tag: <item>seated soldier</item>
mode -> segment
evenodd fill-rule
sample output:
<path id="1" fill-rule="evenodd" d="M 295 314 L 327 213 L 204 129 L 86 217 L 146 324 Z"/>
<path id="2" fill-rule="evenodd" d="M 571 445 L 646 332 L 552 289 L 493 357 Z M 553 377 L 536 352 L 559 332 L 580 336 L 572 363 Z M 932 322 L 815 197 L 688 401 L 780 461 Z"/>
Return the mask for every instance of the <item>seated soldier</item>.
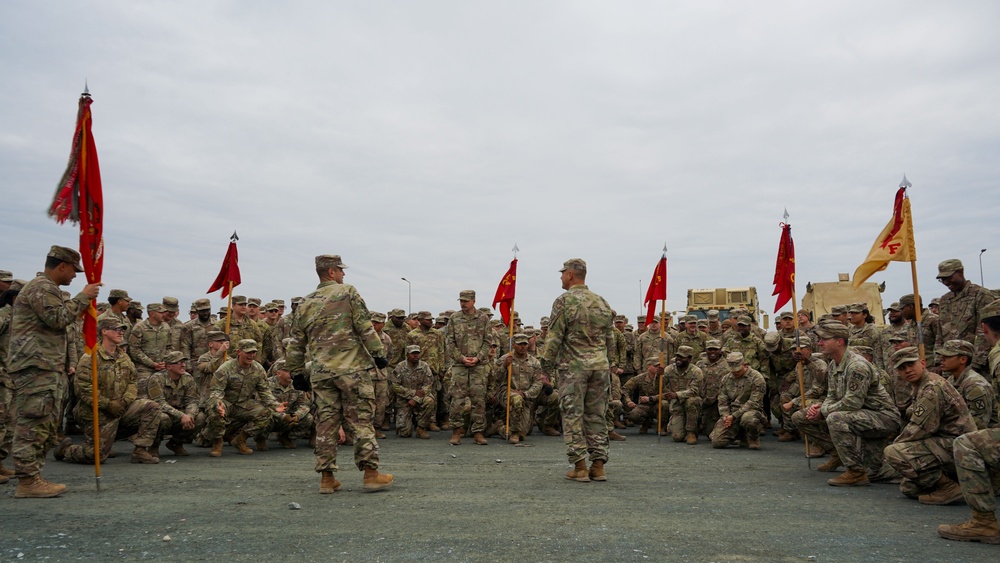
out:
<path id="1" fill-rule="evenodd" d="M 517 333 L 513 339 L 513 349 L 496 360 L 496 365 L 499 373 L 498 377 L 497 400 L 500 411 L 505 418 L 508 404 L 510 410 L 509 414 L 510 426 L 507 430 L 510 444 L 516 444 L 524 439 L 531 425 L 530 415 L 534 409 L 534 402 L 541 393 L 543 385 L 543 373 L 540 361 L 526 352 L 530 340 L 524 333 Z"/>
<path id="2" fill-rule="evenodd" d="M 663 420 L 669 413 L 661 409 L 660 392 L 660 376 L 662 369 L 653 359 L 647 361 L 645 374 L 635 376 L 624 385 L 622 391 L 624 401 L 629 410 L 627 417 L 631 422 L 640 424 L 640 434 L 647 434 L 649 429 L 653 425 L 657 425 L 660 429 L 664 428 Z"/>
<path id="3" fill-rule="evenodd" d="M 804 417 L 803 404 L 807 407 L 813 403 L 820 402 L 825 398 L 826 390 L 825 386 L 827 365 L 820 354 L 813 354 L 813 345 L 810 339 L 800 336 L 798 347 L 794 348 L 793 357 L 797 362 L 796 368 L 787 375 L 782 385 L 780 395 L 781 409 L 785 414 L 783 420 L 787 425 L 783 428 L 787 431 L 784 436 L 779 437 L 779 441 L 791 441 L 797 439 L 800 435 L 795 417 L 796 413 L 802 412 Z M 827 451 L 815 443 L 809 442 L 809 457 L 822 457 Z M 798 365 L 802 366 L 802 381 L 800 386 L 798 379 Z M 805 401 L 802 400 L 802 389 L 805 389 Z"/>
<path id="4" fill-rule="evenodd" d="M 132 440 L 135 447 L 131 457 L 131 463 L 156 464 L 160 460 L 150 449 L 156 439 L 160 423 L 160 408 L 155 402 L 137 398 L 137 374 L 133 363 L 122 347 L 123 336 L 128 327 L 122 320 L 112 317 L 106 317 L 98 322 L 99 342 L 95 350 L 97 357 L 99 435 L 100 445 L 100 461 L 106 460 L 118 435 L 126 436 L 135 435 Z M 73 387 L 77 398 L 76 419 L 84 424 L 83 445 L 74 445 L 70 438 L 63 439 L 54 453 L 55 459 L 84 464 L 94 464 L 93 393 L 91 374 L 92 367 L 91 354 L 85 354 L 77 364 Z"/>
<path id="5" fill-rule="evenodd" d="M 730 352 L 725 359 L 731 373 L 724 377 L 719 390 L 718 403 L 720 418 L 709 437 L 713 448 L 725 448 L 739 441 L 740 445 L 756 450 L 760 449 L 759 439 L 764 423 L 763 403 L 766 392 L 766 380 L 760 372 L 751 368 L 741 352 Z"/>
<path id="6" fill-rule="evenodd" d="M 675 442 L 687 441 L 689 445 L 697 444 L 697 431 L 702 403 L 702 391 L 704 377 L 700 368 L 691 364 L 694 352 L 691 346 L 682 345 L 677 348 L 674 362 L 664 370 L 664 398 L 667 402 L 670 418 L 667 428 Z"/>
<path id="7" fill-rule="evenodd" d="M 284 449 L 293 449 L 297 447 L 294 440 L 298 438 L 308 438 L 313 446 L 315 439 L 315 427 L 311 411 L 311 405 L 312 401 L 310 393 L 293 388 L 291 373 L 285 368 L 285 359 L 279 359 L 271 365 L 275 374 L 268 378 L 268 384 L 276 401 L 286 405 L 285 413 L 275 413 L 272 418 L 272 424 L 267 433 L 255 436 L 256 450 L 261 451 L 268 451 L 267 439 L 271 431 L 276 433 L 278 442 Z"/>
<path id="8" fill-rule="evenodd" d="M 210 394 L 205 406 L 208 412 L 208 421 L 205 434 L 211 445 L 210 457 L 218 457 L 222 455 L 223 438 L 229 429 L 234 437 L 229 442 L 243 455 L 251 455 L 255 451 L 248 447 L 246 442 L 248 435 L 257 435 L 269 429 L 273 413 L 284 413 L 286 405 L 277 403 L 267 384 L 264 368 L 254 359 L 258 351 L 257 341 L 251 339 L 239 340 L 236 357 L 225 362 L 213 376 Z"/>
<path id="9" fill-rule="evenodd" d="M 697 433 L 709 436 L 720 417 L 718 406 L 718 394 L 723 378 L 729 374 L 729 368 L 723 356 L 721 341 L 717 339 L 707 340 L 705 358 L 696 365 L 702 370 L 703 376 L 701 393 L 702 401 Z"/>
<path id="10" fill-rule="evenodd" d="M 925 361 L 920 359 L 919 348 L 910 347 L 893 353 L 891 363 L 901 376 L 914 387 L 914 400 L 910 420 L 893 443 L 885 448 L 885 460 L 904 477 L 899 485 L 902 493 L 925 504 L 944 505 L 960 501 L 963 497 L 960 486 L 947 475 L 956 473 L 952 449 L 955 438 L 977 429 L 964 401 L 956 389 L 940 376 L 927 371 Z"/>
<path id="11" fill-rule="evenodd" d="M 215 373 L 227 359 L 230 342 L 225 332 L 212 330 L 207 332 L 207 343 L 209 350 L 198 358 L 193 375 L 199 394 L 201 402 L 207 401 L 209 395 L 213 377 Z"/>
<path id="12" fill-rule="evenodd" d="M 429 439 L 428 431 L 436 412 L 435 378 L 428 364 L 420 359 L 421 351 L 420 345 L 408 345 L 405 350 L 405 361 L 399 362 L 392 372 L 390 380 L 396 400 L 397 413 L 396 418 L 396 432 L 401 437 L 410 437 L 413 433 L 414 417 L 416 420 L 416 438 Z"/>
<path id="13" fill-rule="evenodd" d="M 963 398 L 979 430 L 992 427 L 996 421 L 994 409 L 995 403 L 995 391 L 985 378 L 969 366 L 975 351 L 975 346 L 967 341 L 955 339 L 946 341 L 936 352 L 940 359 L 941 370 L 948 375 L 947 380 L 955 387 Z"/>
<path id="14" fill-rule="evenodd" d="M 166 445 L 176 456 L 189 456 L 183 445 L 192 442 L 195 435 L 203 429 L 206 421 L 205 415 L 200 412 L 200 400 L 194 380 L 185 368 L 189 359 L 180 351 L 171 351 L 163 358 L 167 368 L 154 374 L 148 381 L 146 398 L 156 402 L 162 410 L 160 432 L 151 449 L 154 454 L 158 455 L 160 441 L 163 436 L 171 436 Z"/>

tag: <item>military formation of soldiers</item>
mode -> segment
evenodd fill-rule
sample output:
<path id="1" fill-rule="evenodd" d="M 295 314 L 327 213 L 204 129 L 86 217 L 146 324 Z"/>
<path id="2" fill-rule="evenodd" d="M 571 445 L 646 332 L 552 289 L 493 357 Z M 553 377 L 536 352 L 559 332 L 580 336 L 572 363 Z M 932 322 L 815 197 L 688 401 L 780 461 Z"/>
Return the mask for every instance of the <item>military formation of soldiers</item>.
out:
<path id="1" fill-rule="evenodd" d="M 81 270 L 76 251 L 53 246 L 43 273 L 26 283 L 0 270 L 0 461 L 13 456 L 15 472 L 0 465 L 0 479 L 19 478 L 15 498 L 59 496 L 67 487 L 45 481 L 40 474 L 49 448 L 57 460 L 90 464 L 111 455 L 115 439 L 132 440 L 132 463 L 157 464 L 162 440 L 173 455 L 185 456 L 192 442 L 221 457 L 225 441 L 245 456 L 268 448 L 272 434 L 284 449 L 307 439 L 316 452 L 321 494 L 338 491 L 336 445 L 351 445 L 367 491 L 387 488 L 394 477 L 379 472 L 378 442 L 389 430 L 404 438 L 430 439 L 432 433 L 451 430 L 450 444 L 459 446 L 466 437 L 481 445 L 496 436 L 516 444 L 534 433 L 565 437 L 572 481 L 606 481 L 607 441 L 627 439 L 619 431 L 632 425 L 693 446 L 706 436 L 714 449 L 736 446 L 757 450 L 769 429 L 781 442 L 806 441 L 808 457 L 828 457 L 818 471 L 844 471 L 828 481 L 836 487 L 898 482 L 902 494 L 932 506 L 966 501 L 974 511 L 968 523 L 938 528 L 942 538 L 1000 543 L 994 496 L 1000 489 L 1000 295 L 966 280 L 960 260 L 942 261 L 937 278 L 949 291 L 926 307 L 915 295 L 904 295 L 888 307 L 885 326 L 876 325 L 866 303 L 839 304 L 817 319 L 807 310 L 781 313 L 775 332 L 761 329 L 746 309 L 708 312 L 706 319 L 638 316 L 636 328 L 585 287 L 586 263 L 572 258 L 561 269 L 564 292 L 536 328 L 523 325 L 515 311 L 509 328 L 487 308 L 476 308 L 476 291 L 462 290 L 457 311 L 372 313 L 343 277 L 346 266 L 335 254 L 315 258 L 320 283 L 313 295 L 293 298 L 287 316 L 283 301 L 232 296 L 232 309 L 214 316 L 207 298 L 193 301 L 187 322 L 179 320 L 179 300 L 168 296 L 143 308 L 123 290 L 113 289 L 97 321 L 96 360 L 84 352 L 81 319 L 99 287 L 89 284 L 75 298 L 59 290 Z M 96 365 L 99 448 L 93 442 L 92 364 Z M 63 431 L 80 429 L 83 443 L 74 443 Z"/>

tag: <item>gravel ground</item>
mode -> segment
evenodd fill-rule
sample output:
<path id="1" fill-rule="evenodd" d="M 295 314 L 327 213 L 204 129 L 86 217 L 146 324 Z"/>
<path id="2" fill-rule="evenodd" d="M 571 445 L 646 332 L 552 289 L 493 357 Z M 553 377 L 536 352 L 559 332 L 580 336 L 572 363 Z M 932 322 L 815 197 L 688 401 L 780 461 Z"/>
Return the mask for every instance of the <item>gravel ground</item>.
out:
<path id="1" fill-rule="evenodd" d="M 613 443 L 607 483 L 575 483 L 562 478 L 568 467 L 561 438 L 535 435 L 516 447 L 491 438 L 489 446 L 476 446 L 467 438 L 460 447 L 448 446 L 449 432 L 434 433 L 429 441 L 391 437 L 380 441 L 383 469 L 397 476 L 391 489 L 373 494 L 361 493 L 361 473 L 346 463 L 338 475 L 345 488 L 333 495 L 320 495 L 310 449 L 271 450 L 241 457 L 227 444 L 221 458 L 209 458 L 207 449 L 190 447 L 191 457 L 163 456 L 157 466 L 131 465 L 129 442 L 116 442 L 118 456 L 102 466 L 101 492 L 97 493 L 92 467 L 49 461 L 43 473 L 49 480 L 67 484 L 70 490 L 58 499 L 14 500 L 15 481 L 3 486 L 0 559 L 105 559 L 242 560 L 283 557 L 301 560 L 362 561 L 404 560 L 637 561 L 649 560 L 763 561 L 988 561 L 1000 557 L 998 547 L 946 541 L 936 536 L 937 524 L 963 522 L 970 514 L 968 506 L 928 507 L 903 497 L 894 484 L 845 489 L 827 486 L 828 474 L 807 470 L 801 443 L 783 444 L 768 436 L 759 452 L 737 449 L 713 450 L 704 439 L 695 447 L 628 429 L 628 442 Z"/>

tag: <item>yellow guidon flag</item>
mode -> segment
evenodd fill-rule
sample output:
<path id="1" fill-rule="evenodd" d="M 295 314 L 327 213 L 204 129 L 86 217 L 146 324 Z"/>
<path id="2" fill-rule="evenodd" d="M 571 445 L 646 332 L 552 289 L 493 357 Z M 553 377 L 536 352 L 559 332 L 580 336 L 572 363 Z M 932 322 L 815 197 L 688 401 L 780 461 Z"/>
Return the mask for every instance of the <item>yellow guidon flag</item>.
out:
<path id="1" fill-rule="evenodd" d="M 866 259 L 856 270 L 853 277 L 853 284 L 856 289 L 876 272 L 887 269 L 889 261 L 916 262 L 916 254 L 909 198 L 906 195 L 906 188 L 911 185 L 904 179 L 895 197 L 893 216 L 876 239 Z"/>

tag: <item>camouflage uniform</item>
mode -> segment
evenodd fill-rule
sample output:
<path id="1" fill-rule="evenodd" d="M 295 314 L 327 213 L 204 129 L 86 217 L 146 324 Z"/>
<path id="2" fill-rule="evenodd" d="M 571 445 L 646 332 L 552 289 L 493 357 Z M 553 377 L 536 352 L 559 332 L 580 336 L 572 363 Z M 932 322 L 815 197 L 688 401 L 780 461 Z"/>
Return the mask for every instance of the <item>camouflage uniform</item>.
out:
<path id="1" fill-rule="evenodd" d="M 373 425 L 376 430 L 388 428 L 387 413 L 391 414 L 392 406 L 392 391 L 388 375 L 388 367 L 384 370 L 374 368 L 370 371 L 375 393 L 375 410 L 373 416 Z M 378 335 L 387 354 L 391 354 L 394 347 L 390 336 L 383 332 Z"/>
<path id="2" fill-rule="evenodd" d="M 127 351 L 135 365 L 140 391 L 145 387 L 146 379 L 156 371 L 155 364 L 163 361 L 166 354 L 171 348 L 171 329 L 164 321 L 154 326 L 148 319 L 139 322 L 133 327 L 129 337 Z"/>
<path id="3" fill-rule="evenodd" d="M 909 324 L 903 322 L 898 325 L 887 324 L 880 329 L 877 333 L 876 341 L 878 346 L 873 346 L 877 352 L 874 358 L 874 363 L 878 368 L 889 371 L 890 359 L 895 350 L 889 339 L 894 336 L 899 335 L 907 336 Z M 932 356 L 929 351 L 927 355 L 929 366 Z M 910 345 L 917 345 L 914 341 Z M 853 340 L 849 344 L 854 345 Z"/>
<path id="4" fill-rule="evenodd" d="M 254 360 L 247 369 L 240 366 L 238 359 L 234 358 L 225 362 L 214 374 L 205 408 L 208 417 L 205 435 L 209 442 L 222 438 L 227 428 L 237 430 L 245 429 L 247 436 L 256 436 L 266 433 L 270 426 L 272 415 L 279 405 L 272 394 L 267 382 L 266 373 L 261 365 Z M 216 407 L 221 401 L 225 406 L 225 416 L 220 415 Z"/>
<path id="5" fill-rule="evenodd" d="M 674 357 L 677 346 L 676 341 L 671 332 L 665 332 L 661 339 L 659 331 L 654 332 L 646 331 L 636 339 L 636 352 L 634 356 L 633 368 L 639 377 L 646 372 L 646 366 L 651 362 L 660 366 L 661 356 L 665 365 Z"/>
<path id="6" fill-rule="evenodd" d="M 974 344 L 976 352 L 969 366 L 978 371 L 985 372 L 988 365 L 989 345 L 984 336 L 978 317 L 980 311 L 997 298 L 992 291 L 975 284 L 967 280 L 965 286 L 958 292 L 948 292 L 940 298 L 939 316 L 940 320 L 940 332 L 936 334 L 935 348 L 942 346 L 947 340 L 960 339 Z"/>
<path id="7" fill-rule="evenodd" d="M 488 356 L 493 339 L 493 333 L 488 316 L 476 310 L 468 314 L 462 311 L 454 313 L 445 329 L 444 334 L 446 356 L 452 363 L 450 370 L 450 396 L 449 422 L 453 429 L 466 428 L 465 415 L 468 412 L 470 419 L 469 430 L 474 433 L 482 433 L 486 428 L 486 395 L 489 373 Z M 472 367 L 465 366 L 462 357 L 475 357 L 479 362 Z"/>
<path id="8" fill-rule="evenodd" d="M 207 351 L 199 357 L 194 369 L 193 376 L 199 397 L 204 407 L 211 390 L 212 381 L 216 372 L 227 359 L 225 354 L 220 351 L 217 355 L 210 351 Z"/>
<path id="9" fill-rule="evenodd" d="M 200 411 L 200 396 L 195 381 L 189 374 L 185 373 L 175 382 L 165 369 L 154 374 L 147 382 L 147 395 L 139 397 L 154 401 L 161 409 L 161 420 L 160 425 L 161 435 L 170 435 L 173 442 L 183 444 L 192 442 L 195 435 L 203 429 L 206 423 L 206 415 Z M 195 425 L 193 429 L 187 430 L 182 427 L 181 421 L 182 415 L 189 415 L 194 421 Z"/>
<path id="10" fill-rule="evenodd" d="M 715 362 L 710 362 L 707 358 L 697 362 L 697 366 L 703 373 L 701 392 L 702 404 L 697 433 L 708 436 L 714 428 L 720 416 L 718 405 L 718 395 L 722 380 L 730 373 L 728 365 L 722 356 Z"/>
<path id="11" fill-rule="evenodd" d="M 878 337 L 878 332 L 875 325 L 870 323 L 864 323 L 860 327 L 852 324 L 848 326 L 849 334 L 849 342 L 851 346 L 866 346 L 875 348 Z"/>
<path id="12" fill-rule="evenodd" d="M 728 341 L 723 343 L 723 351 L 727 354 L 733 352 L 738 352 L 742 353 L 746 362 L 750 368 L 759 372 L 765 377 L 765 382 L 770 374 L 767 361 L 768 355 L 762 339 L 752 332 L 746 337 L 741 337 L 737 331 L 734 330 L 730 332 L 735 336 L 731 336 Z"/>
<path id="13" fill-rule="evenodd" d="M 697 330 L 693 335 L 686 330 L 679 333 L 675 338 L 675 350 L 681 346 L 690 346 L 693 350 L 693 361 L 699 357 L 705 350 L 706 343 L 709 338 L 708 334 Z M 673 356 L 668 357 L 673 359 Z"/>
<path id="14" fill-rule="evenodd" d="M 665 429 L 670 408 L 663 404 L 661 412 L 660 375 L 650 378 L 647 370 L 646 374 L 641 374 L 629 380 L 622 388 L 623 403 L 631 402 L 635 404 L 627 413 L 627 417 L 631 422 L 640 424 L 644 429 L 654 425 Z M 639 398 L 643 396 L 650 397 L 649 402 L 641 404 Z M 661 420 L 661 424 L 657 425 L 657 420 Z"/>
<path id="15" fill-rule="evenodd" d="M 230 350 L 237 351 L 239 340 L 248 339 L 256 341 L 259 347 L 263 347 L 263 336 L 256 322 L 246 316 L 241 321 L 237 321 L 235 317 L 231 317 L 228 335 L 230 342 Z M 224 317 L 215 323 L 214 330 L 226 332 L 226 318 Z"/>
<path id="16" fill-rule="evenodd" d="M 136 375 L 135 366 L 123 349 L 110 354 L 101 346 L 97 345 L 98 402 L 100 453 L 101 462 L 108 457 L 119 431 L 126 436 L 134 433 L 133 444 L 137 447 L 150 447 L 157 438 L 161 422 L 159 406 L 153 401 L 137 398 Z M 82 423 L 84 428 L 82 445 L 71 445 L 63 451 L 65 461 L 86 464 L 94 464 L 93 419 L 93 390 L 91 382 L 91 356 L 85 353 L 78 364 L 74 387 L 74 392 L 78 400 L 75 415 L 76 419 Z M 112 401 L 122 402 L 125 406 L 124 412 L 115 418 L 109 410 Z"/>
<path id="17" fill-rule="evenodd" d="M 924 335 L 925 351 L 925 355 L 928 365 L 936 365 L 938 359 L 936 355 L 936 344 L 938 336 L 941 332 L 941 323 L 939 315 L 927 311 L 922 318 L 922 330 Z"/>
<path id="18" fill-rule="evenodd" d="M 432 327 L 425 329 L 421 326 L 406 332 L 401 344 L 401 349 L 411 345 L 418 345 L 421 349 L 421 361 L 427 363 L 435 377 L 435 385 L 436 407 L 439 412 L 434 415 L 439 421 L 446 421 L 450 406 L 448 400 L 450 389 L 450 374 L 445 365 L 451 361 L 446 358 L 445 341 L 443 332 Z M 405 352 L 404 357 L 401 361 L 405 361 Z"/>
<path id="19" fill-rule="evenodd" d="M 994 426 L 997 421 L 994 410 L 996 405 L 995 392 L 990 383 L 981 375 L 971 368 L 966 368 L 956 380 L 951 374 L 947 379 L 958 391 L 964 400 L 976 424 L 977 428 L 981 430 Z"/>
<path id="20" fill-rule="evenodd" d="M 12 405 L 13 397 L 13 384 L 7 372 L 6 366 L 10 335 L 10 324 L 13 308 L 9 305 L 4 305 L 0 310 L 0 463 L 7 458 L 10 453 L 14 430 L 13 423 L 14 422 Z"/>
<path id="21" fill-rule="evenodd" d="M 338 431 L 343 423 L 345 430 L 354 435 L 354 461 L 359 470 L 379 468 L 378 445 L 372 423 L 375 395 L 369 372 L 373 365 L 373 357 L 384 357 L 384 348 L 370 321 L 370 314 L 363 299 L 353 286 L 331 280 L 323 282 L 298 306 L 292 328 L 292 340 L 286 351 L 286 368 L 293 374 L 308 372 L 315 404 L 316 432 L 316 472 L 336 471 L 337 441 Z"/>
<path id="22" fill-rule="evenodd" d="M 976 430 L 976 425 L 958 391 L 939 375 L 925 371 L 920 381 L 914 385 L 916 389 L 910 422 L 904 427 L 895 441 L 884 449 L 885 461 L 904 476 L 899 488 L 903 494 L 915 498 L 921 494 L 934 489 L 943 472 L 954 473 L 953 442 L 956 437 Z"/>
<path id="23" fill-rule="evenodd" d="M 395 326 L 392 315 L 393 311 L 390 311 L 390 317 L 384 327 L 382 332 L 388 334 L 394 344 L 392 354 L 387 357 L 389 364 L 389 368 L 392 369 L 401 362 L 405 361 L 405 348 L 408 344 L 408 334 L 411 330 L 404 320 L 399 327 Z M 397 313 L 402 313 L 400 309 Z"/>
<path id="24" fill-rule="evenodd" d="M 502 377 L 496 397 L 499 407 L 506 413 L 507 399 L 507 368 L 502 365 L 506 357 L 511 356 L 513 361 L 510 367 L 510 391 L 521 391 L 521 394 L 511 392 L 510 399 L 510 427 L 507 431 L 509 435 L 518 434 L 523 438 L 530 430 L 532 425 L 532 415 L 536 401 L 542 392 L 543 382 L 543 374 L 540 361 L 531 355 L 526 355 L 524 359 L 519 358 L 512 352 L 496 359 L 496 367 Z"/>
<path id="25" fill-rule="evenodd" d="M 992 512 L 996 511 L 996 496 L 991 476 L 1000 473 L 1000 428 L 991 428 L 965 434 L 955 439 L 953 445 L 954 462 L 958 478 L 965 500 L 975 512 Z"/>
<path id="26" fill-rule="evenodd" d="M 312 399 L 310 393 L 295 389 L 292 385 L 282 386 L 277 376 L 272 376 L 266 381 L 277 403 L 286 403 L 285 413 L 273 413 L 271 431 L 277 433 L 281 438 L 283 434 L 290 438 L 305 438 L 311 435 L 314 427 L 314 419 L 311 413 Z M 254 438 L 267 438 L 259 435 Z M 286 413 L 291 419 L 285 417 Z"/>
<path id="27" fill-rule="evenodd" d="M 396 433 L 402 437 L 410 437 L 414 431 L 413 419 L 416 418 L 418 428 L 427 430 L 431 423 L 436 412 L 436 400 L 434 391 L 436 380 L 429 365 L 420 359 L 416 366 L 412 366 L 405 360 L 396 365 L 392 372 L 391 379 L 392 387 L 395 394 L 397 411 L 396 424 Z M 415 395 L 418 390 L 423 391 L 423 397 Z M 412 400 L 417 404 L 412 407 L 407 403 Z"/>
<path id="28" fill-rule="evenodd" d="M 588 458 L 592 461 L 608 461 L 608 434 L 605 417 L 608 401 L 610 364 L 609 357 L 614 348 L 613 329 L 611 308 L 603 298 L 592 292 L 583 283 L 571 287 L 554 301 L 551 312 L 548 336 L 540 358 L 547 373 L 557 373 L 564 439 L 570 464 Z"/>
<path id="29" fill-rule="evenodd" d="M 677 393 L 677 398 L 666 401 L 670 417 L 667 427 L 674 441 L 683 441 L 687 432 L 697 434 L 699 420 L 703 402 L 704 375 L 700 368 L 691 363 L 682 373 L 674 363 L 667 367 L 664 372 L 664 392 L 668 390 Z"/>
<path id="30" fill-rule="evenodd" d="M 718 406 L 720 417 L 709 437 L 713 448 L 725 448 L 737 441 L 742 433 L 750 440 L 758 439 L 764 424 L 763 404 L 766 392 L 766 380 L 760 372 L 748 367 L 744 376 L 736 377 L 731 373 L 723 377 L 718 396 Z M 728 415 L 734 417 L 730 428 L 725 428 L 725 419 Z"/>
<path id="31" fill-rule="evenodd" d="M 14 387 L 14 434 L 11 451 L 18 477 L 28 477 L 38 474 L 44 464 L 45 454 L 57 431 L 57 418 L 66 390 L 65 376 L 68 371 L 69 338 L 67 330 L 90 304 L 90 300 L 81 293 L 70 299 L 65 299 L 56 283 L 43 275 L 35 278 L 23 287 L 13 305 L 7 361 L 8 374 Z"/>
<path id="32" fill-rule="evenodd" d="M 881 468 L 884 450 L 889 436 L 896 434 L 901 426 L 899 413 L 880 381 L 874 366 L 855 352 L 846 350 L 840 365 L 831 360 L 828 365 L 827 376 L 827 396 L 820 409 L 823 420 L 815 422 L 802 417 L 796 421 L 800 431 L 808 435 L 810 440 L 828 451 L 835 448 L 845 467 L 852 470 L 866 469 L 871 474 L 876 474 Z M 823 432 L 823 423 L 828 428 L 828 434 Z"/>
<path id="33" fill-rule="evenodd" d="M 815 402 L 822 399 L 825 394 L 825 385 L 827 366 L 826 362 L 822 359 L 821 354 L 815 354 L 807 362 L 803 363 L 802 376 L 802 387 L 806 392 L 806 407 Z M 798 377 L 798 367 L 796 366 L 782 380 L 779 395 L 779 404 L 793 403 L 791 410 L 783 412 L 784 428 L 788 431 L 798 430 L 793 421 L 793 414 L 802 409 L 801 392 Z M 822 396 L 817 391 L 818 385 L 822 385 Z"/>
<path id="34" fill-rule="evenodd" d="M 208 331 L 215 330 L 212 321 L 202 322 L 196 318 L 184 323 L 180 331 L 179 342 L 179 348 L 177 348 L 185 357 L 189 358 L 187 368 L 189 372 L 194 373 L 199 358 L 209 350 L 207 336 Z"/>

